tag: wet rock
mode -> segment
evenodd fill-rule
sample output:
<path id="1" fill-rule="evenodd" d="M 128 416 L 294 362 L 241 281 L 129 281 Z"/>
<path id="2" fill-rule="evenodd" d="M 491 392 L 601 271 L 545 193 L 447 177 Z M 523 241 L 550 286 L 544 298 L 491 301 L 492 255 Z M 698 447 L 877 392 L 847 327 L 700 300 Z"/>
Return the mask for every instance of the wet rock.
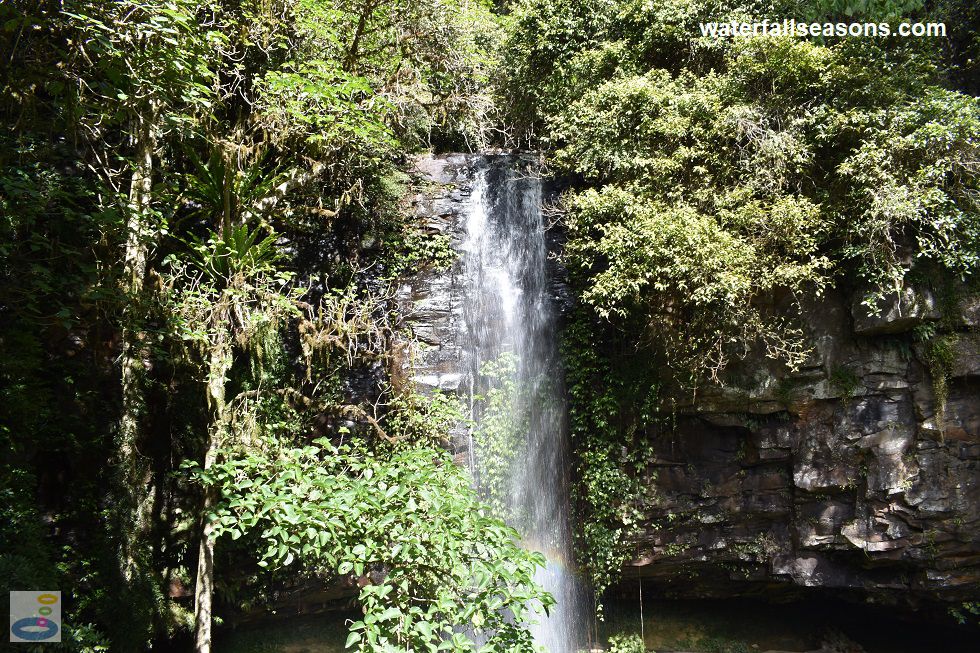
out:
<path id="1" fill-rule="evenodd" d="M 963 325 L 969 327 L 975 327 L 980 326 L 980 294 L 967 294 L 960 302 L 960 320 Z"/>
<path id="2" fill-rule="evenodd" d="M 856 293 L 852 303 L 851 310 L 854 322 L 854 333 L 861 335 L 874 335 L 903 333 L 911 330 L 926 321 L 935 321 L 941 317 L 933 295 L 929 290 L 904 287 L 898 291 L 877 300 L 871 308 L 864 303 L 866 293 L 862 292 Z"/>
<path id="3" fill-rule="evenodd" d="M 796 555 L 777 555 L 773 557 L 771 566 L 773 577 L 786 576 L 795 584 L 803 586 L 827 588 L 852 587 L 858 584 L 847 569 L 820 554 L 811 553 Z"/>
<path id="4" fill-rule="evenodd" d="M 909 330 L 940 317 L 932 294 L 907 289 L 881 303 L 881 315 L 870 315 L 859 303 L 832 291 L 804 303 L 806 326 L 815 350 L 804 368 L 792 374 L 757 351 L 733 363 L 723 386 L 699 389 L 697 398 L 682 398 L 678 406 L 678 433 L 671 438 L 651 437 L 648 504 L 635 541 L 636 555 L 628 574 L 643 576 L 644 588 L 671 596 L 718 597 L 759 594 L 792 598 L 827 588 L 857 599 L 890 604 L 970 600 L 980 596 L 980 391 L 976 334 L 961 331 L 945 404 L 938 411 L 932 380 Z M 397 298 L 407 336 L 402 364 L 406 379 L 424 392 L 466 392 L 467 377 L 461 372 L 472 368 L 457 340 L 465 325 L 460 294 L 462 272 L 458 265 L 436 274 L 423 271 L 404 282 Z M 415 202 L 416 217 L 431 230 L 447 234 L 458 247 L 462 241 L 461 219 L 474 168 L 471 156 L 456 155 L 421 159 L 418 173 L 430 186 Z M 566 311 L 574 304 L 560 270 L 554 269 L 552 294 Z M 454 438 L 458 462 L 467 462 L 467 429 L 461 428 Z M 975 304 L 961 304 L 964 324 L 978 324 Z M 560 247 L 560 240 L 552 237 L 548 247 Z"/>
<path id="5" fill-rule="evenodd" d="M 459 373 L 454 372 L 452 373 L 440 374 L 418 375 L 413 377 L 413 381 L 424 390 L 426 389 L 431 390 L 450 391 L 454 392 L 459 391 L 463 376 Z"/>
<path id="6" fill-rule="evenodd" d="M 953 365 L 951 376 L 955 377 L 980 376 L 980 334 L 974 333 L 958 334 L 953 344 Z"/>
<path id="7" fill-rule="evenodd" d="M 668 596 L 695 598 L 759 594 L 799 599 L 819 589 L 891 605 L 974 600 L 980 595 L 980 381 L 975 372 L 975 333 L 962 333 L 945 405 L 938 411 L 932 380 L 912 337 L 887 332 L 853 337 L 843 297 L 831 293 L 820 302 L 811 302 L 807 316 L 821 369 L 791 373 L 775 371 L 757 354 L 736 363 L 750 372 L 733 371 L 724 389 L 705 392 L 681 405 L 676 436 L 652 441 L 651 501 L 636 545 L 644 587 Z M 791 401 L 776 394 L 779 387 L 795 389 Z"/>
<path id="8" fill-rule="evenodd" d="M 843 540 L 842 533 L 843 526 L 853 518 L 855 508 L 852 503 L 841 500 L 827 500 L 800 504 L 797 509 L 794 527 L 799 536 L 801 547 L 813 550 L 819 550 L 839 547 Z"/>
<path id="9" fill-rule="evenodd" d="M 401 372 L 405 380 L 413 384 L 423 394 L 437 391 L 452 392 L 459 390 L 464 380 L 461 372 L 465 367 L 459 335 L 463 330 L 464 321 L 460 291 L 461 266 L 458 260 L 446 270 L 421 270 L 404 281 L 396 297 L 399 313 L 402 317 L 400 325 L 406 335 L 401 345 Z M 463 235 L 463 215 L 476 160 L 472 155 L 453 154 L 435 157 L 421 157 L 416 161 L 415 176 L 418 184 L 426 186 L 426 190 L 416 195 L 413 201 L 416 218 L 430 231 L 447 235 L 457 247 Z"/>

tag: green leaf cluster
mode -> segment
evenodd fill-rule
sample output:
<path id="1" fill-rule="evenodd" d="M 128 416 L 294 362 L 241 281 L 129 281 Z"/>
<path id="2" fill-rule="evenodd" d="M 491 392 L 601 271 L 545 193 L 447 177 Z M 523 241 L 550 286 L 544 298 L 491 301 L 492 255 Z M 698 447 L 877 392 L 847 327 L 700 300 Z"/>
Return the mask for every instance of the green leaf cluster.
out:
<path id="1" fill-rule="evenodd" d="M 262 448 L 242 455 L 226 454 L 222 462 L 196 476 L 208 486 L 219 490 L 221 498 L 214 508 L 215 537 L 236 539 L 255 532 L 266 545 L 258 564 L 275 568 L 297 564 L 318 569 L 323 574 L 357 581 L 364 618 L 351 624 L 348 645 L 362 651 L 534 651 L 526 625 L 553 602 L 532 580 L 536 569 L 544 564 L 542 556 L 521 549 L 516 534 L 478 503 L 465 472 L 455 465 L 445 451 L 428 448 L 402 448 L 390 454 L 369 454 L 348 445 L 336 446 L 326 439 L 297 449 L 269 438 Z"/>
<path id="2" fill-rule="evenodd" d="M 512 491 L 511 480 L 516 470 L 514 464 L 525 457 L 526 441 L 529 428 L 529 415 L 522 407 L 521 396 L 530 390 L 519 385 L 517 378 L 518 358 L 512 353 L 503 353 L 495 359 L 484 363 L 479 371 L 491 387 L 479 400 L 480 417 L 473 433 L 479 460 L 479 485 L 484 498 L 493 509 L 495 514 L 513 524 L 524 524 L 526 516 L 514 514 L 510 499 Z"/>
<path id="3" fill-rule="evenodd" d="M 266 549 L 260 533 L 201 547 L 215 495 L 176 471 L 183 460 L 230 465 L 236 456 L 268 454 L 261 440 L 273 433 L 284 450 L 323 436 L 346 446 L 346 461 L 372 460 L 375 481 L 405 465 L 405 480 L 457 495 L 463 503 L 435 508 L 415 494 L 421 515 L 442 515 L 460 537 L 432 543 L 446 568 L 457 545 L 485 575 L 499 607 L 535 593 L 523 580 L 536 561 L 480 516 L 445 463 L 379 453 L 395 446 L 440 447 L 459 414 L 455 400 L 392 390 L 389 372 L 393 310 L 389 285 L 400 272 L 389 264 L 407 234 L 413 267 L 449 262 L 447 240 L 421 237 L 401 204 L 410 156 L 435 144 L 464 148 L 486 143 L 487 117 L 494 111 L 487 87 L 499 33 L 489 2 L 469 0 L 12 0 L 0 3 L 0 47 L 6 62 L 0 78 L 0 114 L 8 128 L 0 136 L 0 396 L 5 407 L 0 434 L 0 489 L 16 532 L 2 545 L 4 585 L 72 588 L 74 602 L 70 648 L 129 651 L 175 648 L 191 628 L 206 636 L 211 608 L 194 624 L 194 590 L 206 599 L 214 585 L 214 621 L 269 602 L 294 576 L 256 573 L 251 564 Z M 444 610 L 474 627 L 501 631 L 496 642 L 528 640 L 522 623 L 499 625 L 491 612 L 460 613 L 461 594 L 409 584 L 443 606 L 404 604 L 406 619 L 435 624 Z M 367 519 L 379 519 L 404 505 L 362 476 L 355 488 Z M 398 568 L 403 577 L 436 580 L 407 548 Z M 370 526 L 347 517 L 337 538 L 352 550 Z M 190 570 L 210 550 L 218 561 L 212 578 Z M 435 628 L 426 640 L 443 647 L 445 631 Z M 478 548 L 484 539 L 495 555 L 485 562 Z M 366 590 L 363 601 L 386 601 Z"/>

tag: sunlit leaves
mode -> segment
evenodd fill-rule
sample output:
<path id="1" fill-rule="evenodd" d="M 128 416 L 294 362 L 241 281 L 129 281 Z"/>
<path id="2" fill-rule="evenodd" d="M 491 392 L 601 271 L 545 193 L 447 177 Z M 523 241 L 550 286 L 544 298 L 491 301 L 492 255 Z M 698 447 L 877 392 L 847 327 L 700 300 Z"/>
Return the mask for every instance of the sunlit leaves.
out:
<path id="1" fill-rule="evenodd" d="M 338 62 L 312 60 L 307 62 L 289 64 L 282 69 L 268 72 L 259 82 L 259 115 L 265 127 L 283 139 L 293 132 L 296 136 L 328 152 L 350 146 L 354 140 L 361 149 L 376 151 L 375 156 L 379 156 L 395 144 L 387 124 L 391 106 L 385 98 L 376 96 L 368 80 L 343 71 Z"/>
<path id="2" fill-rule="evenodd" d="M 191 262 L 194 266 L 219 283 L 228 284 L 237 274 L 251 279 L 264 274 L 277 273 L 275 263 L 284 257 L 277 245 L 277 237 L 274 233 L 265 234 L 261 228 L 251 229 L 243 225 L 227 227 L 222 233 L 212 232 L 207 240 L 195 242 L 192 246 Z"/>
<path id="3" fill-rule="evenodd" d="M 226 38 L 214 25 L 215 5 L 188 0 L 114 0 L 106 2 L 92 2 L 88 0 L 73 0 L 65 4 L 65 13 L 75 21 L 79 32 L 77 44 L 82 56 L 92 62 L 100 74 L 83 80 L 84 88 L 95 95 L 90 102 L 107 102 L 126 112 L 148 112 L 151 106 L 165 112 L 165 118 L 178 122 L 183 120 L 183 111 L 205 111 L 212 105 L 214 74 L 214 51 Z"/>
<path id="4" fill-rule="evenodd" d="M 886 290 L 901 284 L 910 266 L 903 251 L 913 243 L 916 258 L 934 261 L 959 274 L 969 274 L 980 269 L 980 204 L 976 199 L 979 180 L 980 104 L 975 98 L 933 87 L 926 95 L 899 107 L 876 113 L 867 139 L 840 167 L 841 174 L 853 184 L 851 194 L 863 209 L 852 224 L 845 253 L 859 259 L 862 274 Z"/>
<path id="5" fill-rule="evenodd" d="M 443 450 L 406 448 L 391 455 L 374 455 L 321 440 L 310 446 L 291 448 L 268 439 L 263 451 L 231 456 L 197 477 L 220 490 L 222 499 L 216 507 L 216 537 L 256 531 L 267 544 L 260 563 L 273 568 L 301 563 L 330 575 L 359 578 L 364 619 L 353 624 L 347 645 L 366 652 L 391 647 L 398 650 L 474 650 L 474 632 L 486 634 L 483 651 L 531 651 L 531 641 L 524 622 L 534 617 L 529 608 L 546 608 L 553 601 L 532 580 L 536 568 L 543 565 L 542 557 L 519 548 L 516 532 L 494 518 L 476 500 L 466 475 Z M 460 624 L 470 624 L 474 631 L 457 631 Z"/>

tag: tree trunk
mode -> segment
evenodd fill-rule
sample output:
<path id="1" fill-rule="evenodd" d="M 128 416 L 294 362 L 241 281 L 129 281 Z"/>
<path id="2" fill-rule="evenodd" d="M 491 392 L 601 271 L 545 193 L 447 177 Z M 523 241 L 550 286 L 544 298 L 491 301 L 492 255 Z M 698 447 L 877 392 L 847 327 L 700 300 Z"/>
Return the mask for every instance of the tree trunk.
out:
<path id="1" fill-rule="evenodd" d="M 231 344 L 227 334 L 229 316 L 227 310 L 217 310 L 216 315 L 216 340 L 212 342 L 209 354 L 209 367 L 207 395 L 212 417 L 204 459 L 203 468 L 206 472 L 216 461 L 219 448 L 223 443 L 228 430 L 229 418 L 225 400 L 225 385 L 232 362 Z M 214 488 L 208 487 L 205 492 L 202 506 L 203 524 L 200 542 L 195 590 L 195 653 L 210 653 L 214 573 L 214 542 L 213 538 L 214 524 L 210 514 L 214 504 L 216 492 Z"/>
<path id="2" fill-rule="evenodd" d="M 379 3 L 374 0 L 368 0 L 361 8 L 356 29 L 344 60 L 343 70 L 354 73 L 359 55 L 359 49 L 361 40 L 367 30 L 367 24 Z"/>
<path id="3" fill-rule="evenodd" d="M 207 488 L 203 503 L 203 525 L 199 548 L 195 594 L 195 653 L 211 653 L 211 635 L 214 571 L 214 542 L 212 538 L 214 524 L 209 514 L 214 504 L 214 489 Z M 209 440 L 204 462 L 204 470 L 209 469 L 216 459 L 215 439 L 212 434 Z"/>
<path id="4" fill-rule="evenodd" d="M 136 158 L 132 176 L 127 215 L 127 235 L 124 257 L 123 291 L 126 297 L 122 329 L 121 377 L 122 407 L 119 428 L 118 453 L 120 461 L 119 477 L 124 503 L 122 537 L 122 570 L 126 581 L 132 581 L 140 565 L 140 551 L 148 524 L 152 492 L 149 463 L 139 451 L 144 404 L 145 374 L 149 356 L 145 332 L 142 323 L 145 318 L 143 298 L 149 243 L 152 233 L 149 214 L 152 196 L 153 155 L 156 145 L 154 129 L 155 110 L 151 107 L 138 117 L 138 128 L 136 138 Z"/>
<path id="5" fill-rule="evenodd" d="M 236 167 L 237 165 L 232 149 L 226 145 L 222 149 L 222 155 L 224 162 L 224 175 L 222 189 L 222 212 L 221 223 L 218 229 L 223 238 L 230 238 L 231 232 L 234 225 L 234 212 L 235 197 L 234 188 Z"/>

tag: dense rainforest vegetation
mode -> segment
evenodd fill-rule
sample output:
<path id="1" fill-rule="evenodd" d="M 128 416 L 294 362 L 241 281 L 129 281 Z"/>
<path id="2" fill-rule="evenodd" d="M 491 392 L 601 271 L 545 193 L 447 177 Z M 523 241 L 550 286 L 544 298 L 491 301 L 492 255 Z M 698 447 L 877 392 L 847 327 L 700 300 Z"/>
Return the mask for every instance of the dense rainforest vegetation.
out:
<path id="1" fill-rule="evenodd" d="M 452 404 L 432 404 L 389 382 L 386 366 L 398 324 L 388 300 L 391 281 L 433 247 L 399 211 L 405 156 L 439 138 L 456 147 L 479 146 L 488 110 L 486 42 L 496 32 L 488 6 L 467 2 L 399 2 L 128 0 L 113 2 L 4 2 L 3 230 L 4 524 L 3 574 L 5 587 L 62 587 L 73 596 L 66 642 L 90 650 L 141 650 L 152 642 L 193 635 L 196 651 L 210 650 L 215 600 L 242 608 L 262 604 L 281 579 L 373 577 L 359 592 L 365 619 L 352 626 L 349 643 L 367 651 L 388 645 L 413 650 L 440 642 L 447 631 L 457 649 L 467 640 L 451 626 L 469 622 L 493 634 L 485 645 L 498 650 L 527 649 L 530 635 L 503 619 L 502 607 L 519 614 L 539 593 L 530 578 L 540 558 L 519 548 L 512 531 L 480 509 L 463 473 L 439 444 L 454 415 Z"/>
<path id="2" fill-rule="evenodd" d="M 352 625 L 347 645 L 362 650 L 472 650 L 475 626 L 484 651 L 532 650 L 521 616 L 552 601 L 532 579 L 544 558 L 519 546 L 515 534 L 482 503 L 444 445 L 463 412 L 453 397 L 422 397 L 393 372 L 403 325 L 391 299 L 396 280 L 422 267 L 445 265 L 453 254 L 404 210 L 413 153 L 499 147 L 541 150 L 549 169 L 573 188 L 562 198 L 564 261 L 578 302 L 564 334 L 583 569 L 600 592 L 612 583 L 626 557 L 644 488 L 641 473 L 649 434 L 671 427 L 671 402 L 723 378 L 728 362 L 755 348 L 793 368 L 811 348 L 796 317 L 801 299 L 835 286 L 862 288 L 870 305 L 914 280 L 946 297 L 976 279 L 980 258 L 980 10 L 969 0 L 812 1 L 606 0 L 3 0 L 0 4 L 0 116 L 0 442 L 0 577 L 9 589 L 58 588 L 70 595 L 63 649 L 132 651 L 171 646 L 210 651 L 214 621 L 269 607 L 275 592 L 303 585 L 353 585 L 365 617 Z M 702 38 L 698 22 L 752 18 L 945 21 L 946 38 Z M 933 354 L 937 394 L 948 359 L 943 324 L 918 335 Z"/>

